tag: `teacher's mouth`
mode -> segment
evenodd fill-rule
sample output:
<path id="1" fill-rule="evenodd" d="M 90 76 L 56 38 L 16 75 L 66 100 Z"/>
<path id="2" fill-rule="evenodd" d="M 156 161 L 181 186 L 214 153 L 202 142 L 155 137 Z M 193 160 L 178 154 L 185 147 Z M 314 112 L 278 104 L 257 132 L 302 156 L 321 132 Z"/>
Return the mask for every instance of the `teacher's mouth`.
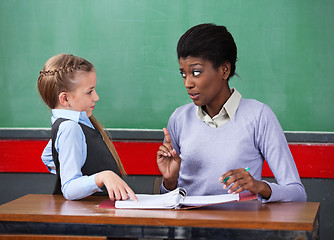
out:
<path id="1" fill-rule="evenodd" d="M 197 100 L 199 98 L 200 94 L 198 93 L 188 93 L 191 99 L 193 100 Z"/>

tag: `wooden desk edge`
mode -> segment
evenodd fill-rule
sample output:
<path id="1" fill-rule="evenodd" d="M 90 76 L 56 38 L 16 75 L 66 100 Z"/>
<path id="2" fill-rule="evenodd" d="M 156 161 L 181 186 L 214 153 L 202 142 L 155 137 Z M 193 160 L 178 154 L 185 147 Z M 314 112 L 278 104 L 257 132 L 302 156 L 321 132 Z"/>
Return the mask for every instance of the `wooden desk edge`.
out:
<path id="1" fill-rule="evenodd" d="M 68 201 L 61 198 L 63 196 L 59 196 L 40 194 L 30 194 L 0 206 L 0 221 L 13 222 L 45 222 L 56 223 L 67 223 L 90 224 L 136 225 L 159 226 L 171 226 L 194 227 L 223 228 L 233 228 L 256 229 L 281 230 L 304 231 L 312 231 L 316 228 L 318 228 L 318 220 L 320 204 L 319 202 L 307 203 L 308 204 L 312 204 L 316 211 L 313 222 L 301 222 L 297 223 L 285 222 L 263 222 L 235 221 L 228 220 L 224 221 L 220 221 L 207 219 L 196 219 L 196 223 L 191 219 L 160 218 L 121 216 L 115 216 L 109 215 L 120 209 L 106 209 L 98 210 L 101 215 L 94 217 L 94 215 L 90 217 L 86 215 L 68 215 L 40 214 L 26 214 L 4 213 L 2 207 L 3 206 L 19 200 L 23 198 L 38 197 L 55 199 L 58 201 Z M 96 209 L 101 200 L 99 197 L 91 197 L 89 198 L 95 200 L 93 205 L 96 205 Z M 199 211 L 193 208 L 192 210 L 159 210 L 162 211 Z M 85 202 L 90 202 L 88 198 Z M 154 210 L 145 210 L 148 211 L 156 211 Z M 120 210 L 124 212 L 128 210 Z M 100 199 L 97 202 L 96 199 Z"/>

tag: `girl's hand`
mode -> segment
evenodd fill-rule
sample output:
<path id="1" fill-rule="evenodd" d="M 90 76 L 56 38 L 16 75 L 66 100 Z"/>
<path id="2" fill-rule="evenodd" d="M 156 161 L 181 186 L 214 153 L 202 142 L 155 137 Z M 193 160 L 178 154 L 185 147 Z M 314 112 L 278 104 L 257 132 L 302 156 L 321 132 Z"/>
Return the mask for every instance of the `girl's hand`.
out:
<path id="1" fill-rule="evenodd" d="M 232 193 L 236 194 L 246 190 L 250 191 L 253 194 L 257 194 L 261 195 L 264 199 L 269 199 L 271 195 L 271 189 L 268 184 L 264 182 L 255 180 L 250 173 L 243 168 L 239 168 L 241 169 L 236 169 L 230 170 L 223 174 L 219 179 L 219 181 L 223 183 L 223 188 L 226 189 L 231 185 L 230 190 L 229 188 L 228 193 Z M 222 181 L 227 178 L 229 179 L 225 182 Z"/>
<path id="2" fill-rule="evenodd" d="M 157 164 L 160 171 L 164 179 L 164 185 L 166 189 L 171 190 L 175 189 L 177 185 L 177 180 L 179 173 L 181 161 L 181 159 L 175 149 L 173 149 L 173 148 L 170 135 L 167 129 L 163 127 L 163 130 L 165 138 L 165 142 L 159 148 L 159 149 L 157 153 Z"/>
<path id="3" fill-rule="evenodd" d="M 136 201 L 138 200 L 135 194 L 129 186 L 116 174 L 112 171 L 108 170 L 100 172 L 95 176 L 95 181 L 97 186 L 101 188 L 104 184 L 108 192 L 109 198 L 112 200 L 124 200 L 129 199 L 128 193 L 130 195 L 132 199 Z"/>

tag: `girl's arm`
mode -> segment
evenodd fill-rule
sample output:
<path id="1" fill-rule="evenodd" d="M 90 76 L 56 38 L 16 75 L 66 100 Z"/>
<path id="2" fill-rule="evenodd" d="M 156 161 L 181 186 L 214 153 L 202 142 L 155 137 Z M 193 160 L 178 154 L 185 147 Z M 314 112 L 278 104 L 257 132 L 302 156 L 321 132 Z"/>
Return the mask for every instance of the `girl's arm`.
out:
<path id="1" fill-rule="evenodd" d="M 110 170 L 107 170 L 97 173 L 95 179 L 96 185 L 100 187 L 105 186 L 108 192 L 109 198 L 112 200 L 123 200 L 128 199 L 130 195 L 132 199 L 137 201 L 138 200 L 135 194 L 131 188 L 116 174 L 112 171 Z"/>
<path id="2" fill-rule="evenodd" d="M 52 140 L 50 139 L 48 143 L 44 149 L 42 154 L 41 158 L 43 162 L 46 166 L 48 169 L 50 173 L 56 174 L 56 168 L 53 160 L 52 153 Z"/>
<path id="3" fill-rule="evenodd" d="M 87 154 L 87 146 L 85 142 L 85 136 L 79 124 L 73 121 L 65 121 L 60 124 L 55 143 L 55 147 L 59 155 L 61 187 L 64 197 L 69 200 L 81 199 L 94 193 L 101 190 L 95 183 L 95 174 L 90 176 L 83 176 L 81 170 L 82 166 L 84 165 Z"/>
<path id="4" fill-rule="evenodd" d="M 132 190 L 118 175 L 111 171 L 107 170 L 88 176 L 83 176 L 81 170 L 81 169 L 85 162 L 87 155 L 87 148 L 85 136 L 79 124 L 73 121 L 65 121 L 60 124 L 57 136 L 56 144 L 56 148 L 59 154 L 61 186 L 64 197 L 69 200 L 74 200 L 83 198 L 92 194 L 98 191 L 102 191 L 100 187 L 105 186 L 108 192 L 110 199 L 129 199 L 128 193 L 135 201 L 137 198 Z"/>

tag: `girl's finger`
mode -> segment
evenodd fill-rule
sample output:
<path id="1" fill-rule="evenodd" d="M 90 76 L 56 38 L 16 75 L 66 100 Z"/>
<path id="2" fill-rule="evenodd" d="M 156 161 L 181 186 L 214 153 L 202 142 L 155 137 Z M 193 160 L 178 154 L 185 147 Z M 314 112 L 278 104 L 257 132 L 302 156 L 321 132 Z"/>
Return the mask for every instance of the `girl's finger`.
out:
<path id="1" fill-rule="evenodd" d="M 127 193 L 128 193 L 133 200 L 138 201 L 138 199 L 133 191 L 129 186 L 128 188 L 126 188 Z"/>

